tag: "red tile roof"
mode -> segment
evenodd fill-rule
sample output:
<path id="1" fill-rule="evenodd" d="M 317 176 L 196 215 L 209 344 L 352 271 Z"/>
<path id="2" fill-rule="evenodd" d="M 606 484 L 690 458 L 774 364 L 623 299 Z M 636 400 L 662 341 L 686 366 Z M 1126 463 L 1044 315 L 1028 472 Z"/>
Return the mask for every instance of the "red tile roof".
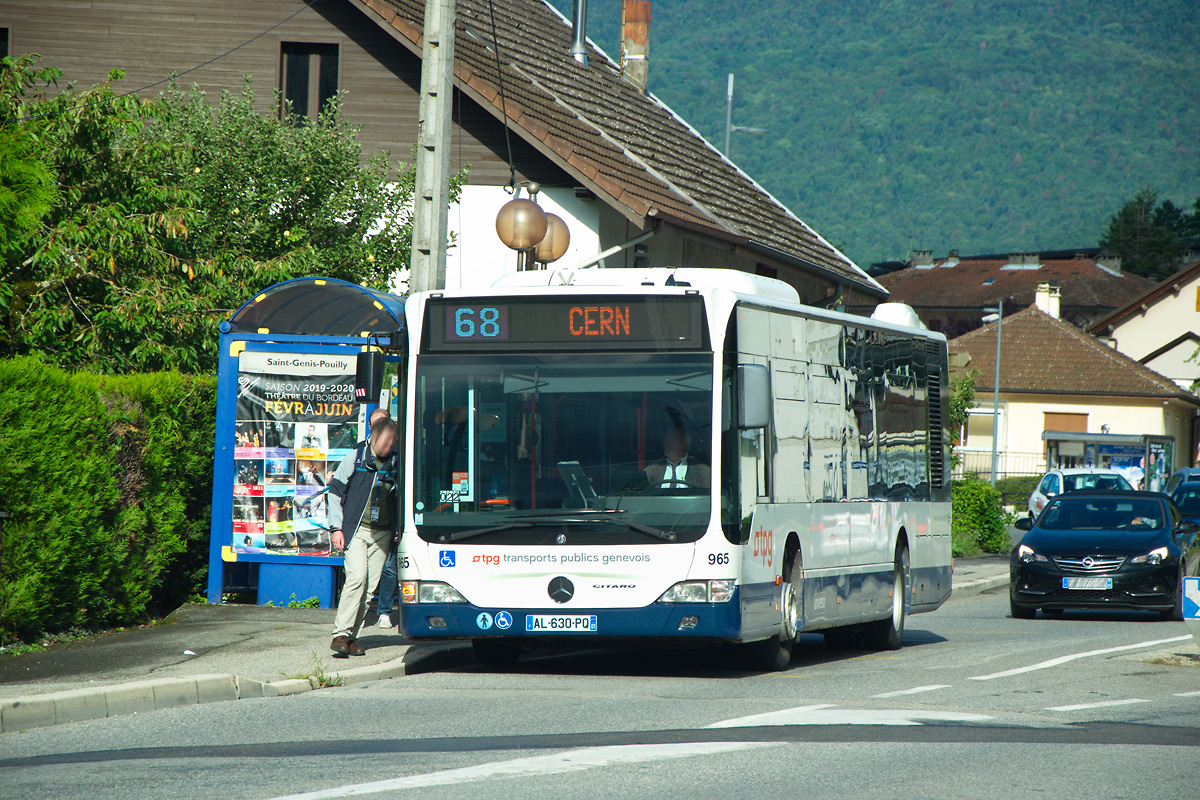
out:
<path id="1" fill-rule="evenodd" d="M 884 296 L 880 285 L 728 160 L 655 96 L 642 94 L 620 76 L 617 66 L 589 42 L 589 64 L 583 66 L 570 57 L 571 23 L 542 0 L 457 0 L 454 85 L 499 117 L 501 104 L 489 6 L 494 5 L 508 115 L 513 130 L 636 223 L 646 226 L 662 220 L 786 260 L 794 261 L 873 295 Z M 419 56 L 422 37 L 424 0 L 357 0 L 379 16 L 376 21 L 399 34 L 398 40 Z"/>
<path id="2" fill-rule="evenodd" d="M 1200 406 L 1200 398 L 1185 391 L 1169 379 L 1145 367 L 1070 324 L 1054 318 L 1033 306 L 1003 319 L 1000 384 L 1002 392 L 1179 398 Z M 995 381 L 996 322 L 951 340 L 947 346 L 950 353 L 966 353 L 970 357 L 968 369 L 976 372 L 975 389 L 992 392 Z"/>
<path id="3" fill-rule="evenodd" d="M 1200 260 L 1173 274 L 1102 318 L 1090 326 L 1089 331 L 1095 334 L 1101 334 L 1141 310 L 1143 306 L 1151 305 L 1168 292 L 1177 291 L 1176 287 L 1191 280 L 1200 274 Z"/>
<path id="4" fill-rule="evenodd" d="M 1116 309 L 1154 285 L 1149 279 L 1126 273 L 1117 273 L 1100 266 L 1093 259 L 1079 258 L 1044 261 L 1038 269 L 1005 269 L 1009 259 L 996 259 L 965 259 L 954 264 L 946 259 L 937 260 L 931 268 L 910 267 L 881 276 L 879 280 L 890 293 L 889 301 L 905 303 L 916 308 L 964 308 L 975 309 L 994 304 L 1002 298 L 1017 305 L 1033 305 L 1037 284 L 1056 281 L 1061 291 L 1060 300 L 1062 308 Z"/>

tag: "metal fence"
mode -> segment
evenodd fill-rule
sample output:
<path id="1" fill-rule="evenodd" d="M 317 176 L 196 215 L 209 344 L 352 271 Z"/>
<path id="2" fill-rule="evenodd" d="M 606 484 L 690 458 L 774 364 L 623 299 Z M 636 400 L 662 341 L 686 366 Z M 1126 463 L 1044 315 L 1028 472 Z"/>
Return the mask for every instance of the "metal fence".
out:
<path id="1" fill-rule="evenodd" d="M 1039 475 L 1046 471 L 1046 462 L 1044 454 L 1039 452 L 1034 453 L 1006 451 L 999 451 L 997 455 L 997 478 Z M 990 478 L 991 473 L 992 453 L 990 449 L 976 449 L 961 447 L 954 450 L 959 462 L 953 474 L 957 478 L 965 477 L 970 474 L 975 474 L 985 479 Z"/>

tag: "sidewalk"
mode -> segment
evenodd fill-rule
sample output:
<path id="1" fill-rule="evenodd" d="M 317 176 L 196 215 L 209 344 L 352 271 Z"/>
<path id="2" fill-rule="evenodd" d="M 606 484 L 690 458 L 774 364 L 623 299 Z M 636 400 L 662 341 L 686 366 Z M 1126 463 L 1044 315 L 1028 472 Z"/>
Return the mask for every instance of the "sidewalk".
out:
<path id="1" fill-rule="evenodd" d="M 368 652 L 362 658 L 334 659 L 328 649 L 333 610 L 321 609 L 275 608 L 240 605 L 185 605 L 161 623 L 133 630 L 107 634 L 25 655 L 0 657 L 0 733 L 199 703 L 293 694 L 320 688 L 386 679 L 475 662 L 469 646 L 463 642 L 413 644 L 393 629 L 365 628 L 360 640 Z M 986 556 L 956 560 L 952 599 L 958 599 L 1008 584 L 1008 558 Z"/>

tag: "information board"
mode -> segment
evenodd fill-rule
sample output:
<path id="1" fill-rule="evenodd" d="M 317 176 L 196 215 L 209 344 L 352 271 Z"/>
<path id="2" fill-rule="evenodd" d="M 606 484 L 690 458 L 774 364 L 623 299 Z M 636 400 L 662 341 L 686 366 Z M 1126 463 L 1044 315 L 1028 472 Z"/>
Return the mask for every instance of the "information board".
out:
<path id="1" fill-rule="evenodd" d="M 232 547 L 238 552 L 304 555 L 331 555 L 331 543 L 326 524 L 327 483 L 341 460 L 350 455 L 359 439 L 362 425 L 360 407 L 354 400 L 355 359 L 349 356 L 244 351 L 239 359 L 234 452 Z"/>

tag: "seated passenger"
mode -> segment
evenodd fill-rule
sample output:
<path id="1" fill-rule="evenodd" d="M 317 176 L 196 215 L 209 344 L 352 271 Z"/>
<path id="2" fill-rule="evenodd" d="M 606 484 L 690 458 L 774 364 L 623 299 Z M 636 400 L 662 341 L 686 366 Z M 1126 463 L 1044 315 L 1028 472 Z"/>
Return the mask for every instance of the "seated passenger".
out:
<path id="1" fill-rule="evenodd" d="M 670 428 L 663 439 L 664 460 L 651 463 L 644 469 L 649 488 L 681 489 L 686 488 L 709 488 L 711 484 L 711 468 L 688 450 L 689 440 L 686 432 L 680 428 Z"/>

